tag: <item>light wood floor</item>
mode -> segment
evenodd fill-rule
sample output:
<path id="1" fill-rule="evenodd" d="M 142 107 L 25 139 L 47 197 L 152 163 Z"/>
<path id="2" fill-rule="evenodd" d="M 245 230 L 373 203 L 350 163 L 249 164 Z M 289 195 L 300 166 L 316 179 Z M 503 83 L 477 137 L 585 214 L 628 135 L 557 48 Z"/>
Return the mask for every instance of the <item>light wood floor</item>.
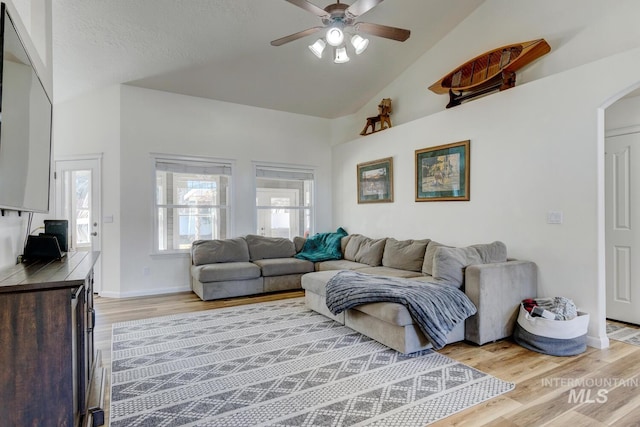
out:
<path id="1" fill-rule="evenodd" d="M 447 418 L 433 425 L 440 426 L 569 426 L 575 427 L 612 426 L 626 427 L 640 426 L 640 347 L 612 340 L 610 348 L 603 350 L 588 348 L 584 354 L 572 357 L 552 357 L 527 350 L 508 340 L 480 346 L 462 343 L 447 345 L 440 353 L 502 379 L 516 384 L 515 390 Z M 302 290 L 269 295 L 203 302 L 194 293 L 183 293 L 164 296 L 124 299 L 95 298 L 96 317 L 95 346 L 102 354 L 102 361 L 110 376 L 111 352 L 111 328 L 113 323 L 273 300 L 303 296 Z M 108 426 L 109 388 L 107 384 L 107 422 Z"/>

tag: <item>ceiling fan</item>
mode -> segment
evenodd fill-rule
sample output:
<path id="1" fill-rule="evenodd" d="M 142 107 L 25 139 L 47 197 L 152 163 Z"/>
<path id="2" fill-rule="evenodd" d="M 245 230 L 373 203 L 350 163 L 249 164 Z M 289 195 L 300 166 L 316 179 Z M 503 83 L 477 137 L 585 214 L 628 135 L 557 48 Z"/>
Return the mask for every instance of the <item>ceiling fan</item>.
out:
<path id="1" fill-rule="evenodd" d="M 356 0 L 352 5 L 342 4 L 339 0 L 334 4 L 330 4 L 323 9 L 305 0 L 285 0 L 321 18 L 323 26 L 317 26 L 271 41 L 271 45 L 279 46 L 323 30 L 327 29 L 326 42 L 335 47 L 342 44 L 343 40 L 342 31 L 358 32 L 403 42 L 409 38 L 410 34 L 409 30 L 372 23 L 360 22 L 355 22 L 358 17 L 380 4 L 383 0 Z"/>

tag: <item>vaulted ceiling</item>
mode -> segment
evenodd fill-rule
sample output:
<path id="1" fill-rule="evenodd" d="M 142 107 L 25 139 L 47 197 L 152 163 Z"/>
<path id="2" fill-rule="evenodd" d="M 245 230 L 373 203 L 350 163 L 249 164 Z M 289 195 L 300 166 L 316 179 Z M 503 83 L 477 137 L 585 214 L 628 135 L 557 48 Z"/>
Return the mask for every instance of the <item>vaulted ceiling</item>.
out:
<path id="1" fill-rule="evenodd" d="M 484 0 L 385 0 L 357 20 L 410 29 L 412 34 L 406 42 L 399 42 L 371 36 L 368 49 L 358 57 L 350 50 L 351 62 L 335 65 L 328 55 L 319 60 L 306 47 L 320 36 L 312 35 L 278 47 L 271 46 L 269 41 L 321 24 L 319 18 L 283 0 L 56 0 L 53 4 L 54 103 L 62 102 L 101 87 L 122 83 L 141 87 L 326 118 L 340 117 L 356 112 L 480 5 Z M 334 2 L 330 0 L 311 0 L 321 9 Z"/>

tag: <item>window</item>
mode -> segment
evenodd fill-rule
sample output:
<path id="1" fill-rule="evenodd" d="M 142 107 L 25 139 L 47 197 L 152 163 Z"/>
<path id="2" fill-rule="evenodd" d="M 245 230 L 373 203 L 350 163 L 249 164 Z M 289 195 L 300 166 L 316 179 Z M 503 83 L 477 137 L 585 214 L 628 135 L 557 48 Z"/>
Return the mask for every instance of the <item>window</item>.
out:
<path id="1" fill-rule="evenodd" d="M 154 157 L 155 185 L 156 194 L 154 206 L 155 218 L 155 251 L 160 252 L 174 252 L 189 251 L 193 240 L 226 238 L 230 230 L 230 220 L 231 210 L 230 197 L 232 164 L 227 162 L 208 161 L 203 159 L 190 159 Z"/>
<path id="2" fill-rule="evenodd" d="M 72 240 L 71 247 L 76 249 L 85 248 L 91 248 L 91 205 L 91 183 L 92 177 L 91 170 L 64 170 L 62 184 L 64 188 L 64 200 L 69 204 L 65 208 L 65 218 L 70 218 L 70 227 Z"/>
<path id="3" fill-rule="evenodd" d="M 272 237 L 283 237 L 291 239 L 296 236 L 300 236 L 313 234 L 312 226 L 314 174 L 312 170 L 284 167 L 279 167 L 256 165 L 256 200 L 257 234 Z"/>

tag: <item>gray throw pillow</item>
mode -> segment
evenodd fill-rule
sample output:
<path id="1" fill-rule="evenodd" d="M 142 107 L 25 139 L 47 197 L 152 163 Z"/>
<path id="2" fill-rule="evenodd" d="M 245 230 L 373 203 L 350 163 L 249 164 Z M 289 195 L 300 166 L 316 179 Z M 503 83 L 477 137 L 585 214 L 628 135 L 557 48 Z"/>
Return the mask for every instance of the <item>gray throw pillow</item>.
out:
<path id="1" fill-rule="evenodd" d="M 296 253 L 294 244 L 291 240 L 284 238 L 267 237 L 256 235 L 247 235 L 245 238 L 249 249 L 250 261 L 263 259 L 284 258 L 293 257 Z"/>
<path id="2" fill-rule="evenodd" d="M 297 253 L 300 252 L 304 246 L 305 241 L 306 243 L 306 238 L 301 236 L 295 236 L 293 240 L 294 245 L 296 254 Z"/>
<path id="3" fill-rule="evenodd" d="M 191 250 L 192 256 L 192 263 L 197 266 L 198 265 L 231 262 L 249 262 L 249 252 L 247 244 L 243 238 L 239 238 L 212 240 L 198 240 L 193 242 Z"/>
<path id="4" fill-rule="evenodd" d="M 344 254 L 349 241 L 351 237 L 351 235 L 347 235 L 347 236 L 342 237 L 341 242 L 341 253 L 343 254 L 343 258 L 344 258 Z"/>
<path id="5" fill-rule="evenodd" d="M 421 271 L 423 265 L 426 248 L 429 240 L 409 240 L 399 241 L 393 238 L 387 238 L 386 241 L 381 264 L 385 267 L 389 267 L 409 271 Z"/>
<path id="6" fill-rule="evenodd" d="M 343 251 L 343 257 L 345 260 L 354 261 L 355 263 L 355 259 L 361 244 L 369 238 L 359 234 L 350 234 L 349 238 Z"/>
<path id="7" fill-rule="evenodd" d="M 366 238 L 359 247 L 358 251 L 355 257 L 355 262 L 363 263 L 373 267 L 381 266 L 382 261 L 382 257 L 385 245 L 386 239 L 387 238 L 375 239 Z"/>
<path id="8" fill-rule="evenodd" d="M 433 278 L 439 282 L 460 288 L 464 281 L 464 271 L 467 266 L 477 264 L 482 264 L 483 262 L 477 250 L 473 247 L 459 248 L 453 248 L 441 246 L 435 249 L 433 264 Z"/>
<path id="9" fill-rule="evenodd" d="M 428 244 L 425 253 L 424 258 L 424 262 L 422 268 L 422 273 L 432 276 L 433 274 L 433 263 L 434 259 L 435 251 L 438 247 L 449 247 L 451 246 L 444 245 L 438 242 L 431 240 Z"/>
<path id="10" fill-rule="evenodd" d="M 490 263 L 507 262 L 507 249 L 505 243 L 498 241 L 487 244 L 479 244 L 470 246 L 477 250 L 484 263 Z"/>

